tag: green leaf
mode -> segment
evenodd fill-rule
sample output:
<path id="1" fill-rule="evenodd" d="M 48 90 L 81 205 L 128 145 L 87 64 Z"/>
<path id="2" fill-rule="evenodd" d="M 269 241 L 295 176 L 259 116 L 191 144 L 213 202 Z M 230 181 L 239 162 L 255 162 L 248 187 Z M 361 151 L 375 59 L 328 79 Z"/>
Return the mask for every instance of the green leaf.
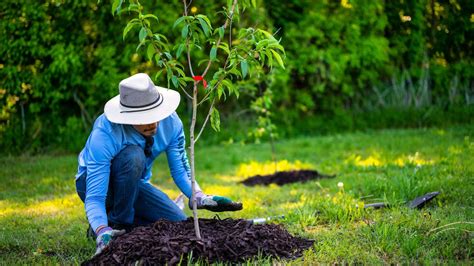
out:
<path id="1" fill-rule="evenodd" d="M 281 68 L 285 69 L 283 61 L 281 57 L 276 51 L 272 50 L 271 51 L 274 57 L 277 61 Z"/>
<path id="2" fill-rule="evenodd" d="M 131 11 L 135 12 L 140 13 L 139 6 L 136 4 L 130 4 L 128 8 L 127 7 L 127 11 Z"/>
<path id="3" fill-rule="evenodd" d="M 209 36 L 209 28 L 207 23 L 202 18 L 198 17 L 198 19 L 203 30 L 206 37 Z"/>
<path id="4" fill-rule="evenodd" d="M 148 15 L 144 15 L 143 18 L 143 19 L 152 18 L 156 20 L 158 22 L 159 21 L 158 17 L 152 14 L 146 14 Z"/>
<path id="5" fill-rule="evenodd" d="M 213 109 L 211 113 L 211 125 L 213 129 L 217 132 L 221 131 L 220 130 L 220 117 L 219 113 L 217 109 L 213 107 Z"/>
<path id="6" fill-rule="evenodd" d="M 164 52 L 165 56 L 169 59 L 167 60 L 171 60 L 172 56 L 169 52 Z"/>
<path id="7" fill-rule="evenodd" d="M 155 49 L 152 42 L 150 42 L 147 48 L 147 56 L 150 61 L 152 60 L 155 52 Z"/>
<path id="8" fill-rule="evenodd" d="M 271 48 L 273 48 L 280 50 L 284 55 L 285 53 L 285 51 L 283 46 L 277 43 L 278 44 L 273 44 L 272 43 Z"/>
<path id="9" fill-rule="evenodd" d="M 225 87 L 227 87 L 229 93 L 229 97 L 233 92 L 235 94 L 238 99 L 239 95 L 239 92 L 238 87 L 233 84 L 230 80 L 226 79 L 222 80 L 222 82 Z"/>
<path id="10" fill-rule="evenodd" d="M 208 17 L 204 15 L 200 14 L 198 14 L 197 17 L 205 20 L 205 21 L 211 30 L 212 30 L 212 26 L 210 21 Z"/>
<path id="11" fill-rule="evenodd" d="M 182 29 L 181 34 L 181 35 L 184 40 L 187 36 L 189 31 L 189 25 L 185 25 Z"/>
<path id="12" fill-rule="evenodd" d="M 222 86 L 220 85 L 218 85 L 217 88 L 218 99 L 220 100 L 222 95 L 224 92 L 224 90 Z"/>
<path id="13" fill-rule="evenodd" d="M 247 60 L 242 60 L 241 63 L 241 69 L 243 77 L 244 79 L 247 75 L 248 71 L 248 64 Z"/>
<path id="14" fill-rule="evenodd" d="M 190 16 L 183 16 L 179 18 L 178 18 L 173 25 L 172 29 L 173 29 L 187 18 L 193 18 Z"/>
<path id="15" fill-rule="evenodd" d="M 186 75 L 182 69 L 178 67 L 175 68 L 176 72 L 178 72 L 179 73 L 181 77 L 185 77 Z"/>
<path id="16" fill-rule="evenodd" d="M 157 80 L 164 70 L 163 68 L 162 70 L 158 71 L 155 76 L 155 80 Z"/>
<path id="17" fill-rule="evenodd" d="M 182 77 L 181 79 L 185 80 L 185 81 L 193 83 L 194 81 L 194 79 L 190 77 Z"/>
<path id="18" fill-rule="evenodd" d="M 230 51 L 227 43 L 223 42 L 222 41 L 219 45 L 219 49 L 220 48 L 226 52 L 226 54 L 228 54 L 229 56 L 230 52 Z"/>
<path id="19" fill-rule="evenodd" d="M 114 0 L 114 2 L 113 2 L 111 11 L 112 15 L 116 15 L 114 14 L 119 11 L 121 6 L 123 2 L 123 0 Z"/>
<path id="20" fill-rule="evenodd" d="M 138 50 L 147 42 L 141 42 L 137 45 L 136 52 L 138 52 Z"/>
<path id="21" fill-rule="evenodd" d="M 229 74 L 232 74 L 240 78 L 242 78 L 242 74 L 235 66 L 233 67 L 229 70 L 228 71 Z"/>
<path id="22" fill-rule="evenodd" d="M 259 56 L 258 61 L 259 61 L 263 64 L 264 64 L 266 56 L 265 52 L 263 50 L 259 52 Z"/>
<path id="23" fill-rule="evenodd" d="M 266 51 L 266 53 L 268 60 L 268 64 L 269 66 L 273 66 L 273 58 L 272 54 L 268 48 Z"/>
<path id="24" fill-rule="evenodd" d="M 272 34 L 266 31 L 261 29 L 257 29 L 257 31 L 263 33 L 265 36 L 266 37 L 271 40 L 276 40 Z"/>
<path id="25" fill-rule="evenodd" d="M 178 79 L 174 74 L 172 77 L 172 82 L 175 87 L 178 88 Z"/>
<path id="26" fill-rule="evenodd" d="M 160 53 L 155 53 L 154 59 L 155 57 L 155 61 L 159 66 L 159 64 L 161 57 Z"/>
<path id="27" fill-rule="evenodd" d="M 210 51 L 210 57 L 211 61 L 216 59 L 217 52 L 217 48 L 214 46 L 213 46 Z"/>
<path id="28" fill-rule="evenodd" d="M 209 59 L 202 59 L 204 60 L 200 60 L 198 63 L 198 66 L 202 66 L 201 65 L 209 62 Z"/>
<path id="29" fill-rule="evenodd" d="M 184 78 L 178 78 L 179 84 L 184 87 L 187 86 L 186 79 Z"/>
<path id="30" fill-rule="evenodd" d="M 172 27 L 172 29 L 173 29 L 182 22 L 185 18 L 183 15 L 182 17 L 178 18 L 174 23 Z"/>
<path id="31" fill-rule="evenodd" d="M 135 23 L 131 21 L 126 25 L 125 29 L 124 27 L 123 36 L 123 40 L 125 40 L 126 36 L 131 29 L 136 25 L 138 24 L 136 23 Z"/>
<path id="32" fill-rule="evenodd" d="M 168 42 L 168 39 L 162 34 L 154 34 L 154 37 L 159 41 L 163 41 L 160 39 L 162 39 L 166 42 Z"/>
<path id="33" fill-rule="evenodd" d="M 264 47 L 266 47 L 270 41 L 268 39 L 264 39 L 264 40 L 259 41 L 256 46 L 256 50 L 258 51 Z"/>
<path id="34" fill-rule="evenodd" d="M 221 39 L 224 37 L 224 26 L 220 26 L 218 32 L 219 30 L 219 35 Z"/>
<path id="35" fill-rule="evenodd" d="M 142 27 L 139 33 L 139 41 L 142 42 L 143 42 L 147 35 L 147 31 L 145 27 Z"/>
<path id="36" fill-rule="evenodd" d="M 185 44 L 183 43 L 181 43 L 178 47 L 176 54 L 176 58 L 179 58 L 185 47 Z"/>

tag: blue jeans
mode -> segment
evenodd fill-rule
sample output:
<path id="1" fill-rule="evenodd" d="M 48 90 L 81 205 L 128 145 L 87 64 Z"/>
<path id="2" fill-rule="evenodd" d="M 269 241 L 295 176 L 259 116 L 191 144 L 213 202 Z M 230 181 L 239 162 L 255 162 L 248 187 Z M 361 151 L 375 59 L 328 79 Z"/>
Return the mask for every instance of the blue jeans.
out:
<path id="1" fill-rule="evenodd" d="M 145 166 L 146 159 L 143 149 L 138 146 L 133 145 L 125 148 L 112 160 L 109 184 L 106 200 L 106 208 L 108 217 L 109 225 L 115 225 L 121 228 L 130 228 L 135 226 L 153 223 L 160 219 L 164 219 L 172 221 L 181 221 L 187 218 L 183 211 L 164 193 L 149 183 L 141 179 Z M 85 174 L 76 180 L 76 189 L 79 196 L 84 203 L 86 194 L 86 176 Z"/>

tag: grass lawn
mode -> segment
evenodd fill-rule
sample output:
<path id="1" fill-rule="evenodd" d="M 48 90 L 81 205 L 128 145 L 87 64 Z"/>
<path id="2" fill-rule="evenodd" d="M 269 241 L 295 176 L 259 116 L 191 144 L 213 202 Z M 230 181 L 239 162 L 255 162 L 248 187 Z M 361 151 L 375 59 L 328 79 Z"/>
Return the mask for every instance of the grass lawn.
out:
<path id="1" fill-rule="evenodd" d="M 273 169 L 269 144 L 229 144 L 208 147 L 200 146 L 197 152 L 197 171 L 201 186 L 206 193 L 224 195 L 244 202 L 244 210 L 234 213 L 223 213 L 219 217 L 250 218 L 285 215 L 285 219 L 277 220 L 294 234 L 317 240 L 314 247 L 306 252 L 303 259 L 305 264 L 342 262 L 371 264 L 392 263 L 459 263 L 472 264 L 474 240 L 474 126 L 466 126 L 446 129 L 392 130 L 282 140 L 277 143 L 279 171 L 294 168 L 311 168 L 327 174 L 337 174 L 336 178 L 282 186 L 246 187 L 237 183 L 250 175 L 270 173 Z M 76 168 L 76 155 L 59 156 L 7 157 L 0 158 L 0 264 L 78 264 L 92 255 L 95 250 L 95 243 L 86 239 L 85 234 L 87 226 L 83 204 L 75 193 L 74 175 Z M 152 182 L 174 198 L 179 193 L 169 175 L 165 154 L 154 165 Z M 431 191 L 441 191 L 440 195 L 421 210 L 408 209 L 403 203 Z M 387 201 L 393 207 L 379 210 L 361 208 L 367 203 Z M 214 217 L 212 212 L 200 211 L 200 217 Z M 264 259 L 251 261 L 257 265 L 270 262 Z M 302 264 L 302 259 L 285 263 Z M 340 181 L 344 187 L 337 187 Z"/>

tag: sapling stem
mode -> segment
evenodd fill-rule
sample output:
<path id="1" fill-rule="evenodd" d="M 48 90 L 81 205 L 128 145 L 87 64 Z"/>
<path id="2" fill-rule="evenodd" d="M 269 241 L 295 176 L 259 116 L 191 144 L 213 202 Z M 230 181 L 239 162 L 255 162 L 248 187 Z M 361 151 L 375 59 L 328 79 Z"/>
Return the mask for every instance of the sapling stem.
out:
<path id="1" fill-rule="evenodd" d="M 195 130 L 197 109 L 197 105 L 198 91 L 197 86 L 199 82 L 195 81 L 193 86 L 192 109 L 192 119 L 190 129 L 190 158 L 191 174 L 192 196 L 191 198 L 193 210 L 193 217 L 196 236 L 199 240 L 203 239 L 201 237 L 198 218 L 196 197 L 196 186 L 195 163 L 194 150 L 196 141 L 194 136 Z M 228 24 L 232 21 L 232 19 L 237 2 L 237 0 L 234 0 L 232 7 L 230 11 L 230 15 L 224 23 L 223 28 L 226 29 Z M 192 64 L 190 55 L 189 38 L 188 36 L 186 42 L 188 64 L 191 74 L 194 76 L 192 68 Z M 211 65 L 212 61 L 211 59 L 207 64 L 206 68 L 201 76 L 205 77 Z M 184 8 L 184 14 L 186 15 L 188 6 L 185 0 L 183 0 Z M 222 38 L 220 36 L 215 46 L 218 47 L 220 43 Z M 210 110 L 212 110 L 215 101 L 212 102 Z M 203 126 L 205 126 L 209 116 L 209 113 Z M 202 128 L 198 135 L 198 138 L 202 132 Z"/>
<path id="2" fill-rule="evenodd" d="M 192 193 L 191 202 L 192 200 L 193 213 L 194 225 L 196 236 L 201 241 L 201 236 L 199 226 L 198 215 L 197 211 L 196 190 L 195 168 L 194 153 L 195 142 L 194 135 L 194 131 L 196 122 L 197 104 L 197 84 L 195 81 L 193 88 L 192 108 L 193 112 L 192 115 L 192 119 L 190 129 L 190 155 L 191 177 Z"/>

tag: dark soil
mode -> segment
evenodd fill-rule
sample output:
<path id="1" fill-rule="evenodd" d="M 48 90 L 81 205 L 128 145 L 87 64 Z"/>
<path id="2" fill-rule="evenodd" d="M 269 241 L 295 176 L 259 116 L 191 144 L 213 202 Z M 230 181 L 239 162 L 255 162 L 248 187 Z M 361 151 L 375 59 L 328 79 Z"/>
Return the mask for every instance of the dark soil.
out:
<path id="1" fill-rule="evenodd" d="M 310 180 L 316 179 L 327 178 L 332 178 L 336 175 L 325 175 L 313 170 L 300 170 L 296 171 L 287 171 L 277 172 L 271 175 L 263 175 L 265 176 L 258 175 L 248 178 L 240 182 L 247 186 L 266 185 L 273 183 L 278 185 L 282 185 L 290 183 L 301 182 L 306 182 Z"/>
<path id="2" fill-rule="evenodd" d="M 265 224 L 255 225 L 249 221 L 240 219 L 236 220 L 232 219 L 199 219 L 202 238 L 201 242 L 195 238 L 194 227 L 192 217 L 182 222 L 172 222 L 161 220 L 150 226 L 137 227 L 131 232 L 118 237 L 105 248 L 102 253 L 88 261 L 84 261 L 83 265 L 126 265 L 138 263 L 140 265 L 172 265 L 180 263 L 185 264 L 190 260 L 195 261 L 199 259 L 208 263 L 217 262 L 229 262 L 236 263 L 244 261 L 258 255 L 265 257 L 293 259 L 302 256 L 303 251 L 311 247 L 314 241 L 292 236 L 282 226 L 273 224 Z"/>

